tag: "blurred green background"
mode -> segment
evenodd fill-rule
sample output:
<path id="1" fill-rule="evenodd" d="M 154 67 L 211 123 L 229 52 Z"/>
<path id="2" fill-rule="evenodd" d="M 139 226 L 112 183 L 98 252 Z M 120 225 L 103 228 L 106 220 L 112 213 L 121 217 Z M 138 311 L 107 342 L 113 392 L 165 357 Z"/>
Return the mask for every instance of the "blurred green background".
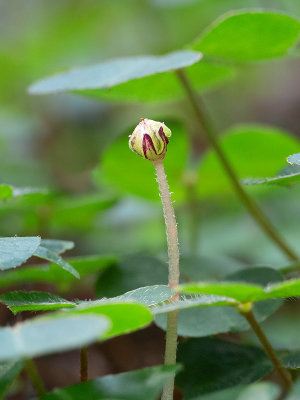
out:
<path id="1" fill-rule="evenodd" d="M 44 192 L 0 200 L 0 236 L 39 236 L 74 241 L 76 246 L 68 255 L 96 255 L 125 258 L 121 267 L 124 271 L 132 269 L 133 283 L 121 279 L 119 275 L 104 274 L 96 285 L 91 280 L 88 287 L 72 293 L 79 298 L 113 296 L 137 286 L 159 283 L 166 278 L 166 245 L 162 213 L 152 165 L 132 154 L 127 146 L 127 138 L 142 117 L 161 120 L 171 128 L 173 133 L 166 158 L 166 168 L 177 214 L 183 270 L 196 279 L 225 275 L 246 266 L 286 267 L 290 262 L 260 230 L 239 202 L 204 140 L 196 138 L 197 129 L 192 111 L 186 101 L 147 102 L 147 88 L 144 102 L 104 102 L 75 95 L 28 96 L 27 89 L 34 81 L 72 67 L 86 66 L 112 58 L 148 54 L 161 54 L 182 48 L 193 41 L 208 25 L 225 12 L 246 8 L 260 8 L 283 11 L 300 18 L 300 0 L 25 0 L 0 1 L 0 184 L 43 189 Z M 289 154 L 300 151 L 300 97 L 299 58 L 291 56 L 284 59 L 238 66 L 232 77 L 202 93 L 214 123 L 217 128 L 241 179 L 274 176 L 286 163 L 285 159 Z M 300 187 L 246 187 L 257 200 L 289 244 L 297 251 L 299 244 Z M 156 363 L 161 355 L 162 335 L 153 329 L 147 338 L 150 351 L 142 356 L 144 341 L 139 332 L 134 340 L 127 337 L 105 345 L 101 351 L 110 354 L 110 367 L 93 352 L 91 363 L 106 372 L 123 370 Z M 54 370 L 57 362 L 64 362 L 61 357 L 39 361 L 45 374 Z M 60 381 L 56 375 L 55 386 L 74 381 L 72 376 Z M 161 264 L 151 264 L 145 254 L 160 258 Z M 118 359 L 118 348 L 125 352 L 125 359 Z M 279 320 L 269 322 L 271 332 Z M 125 348 L 133 359 L 128 364 Z M 235 135 L 244 131 L 242 141 Z M 66 365 L 74 362 L 71 354 Z M 280 338 L 276 336 L 277 346 L 281 346 Z M 275 130 L 262 125 L 275 126 Z M 7 314 L 0 319 L 7 321 Z"/>

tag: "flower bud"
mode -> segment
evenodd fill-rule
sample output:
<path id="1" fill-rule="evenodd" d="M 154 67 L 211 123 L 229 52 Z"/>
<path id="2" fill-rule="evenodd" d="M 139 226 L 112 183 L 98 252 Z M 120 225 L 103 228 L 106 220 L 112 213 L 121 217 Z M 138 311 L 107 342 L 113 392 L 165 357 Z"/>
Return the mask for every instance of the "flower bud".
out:
<path id="1" fill-rule="evenodd" d="M 140 123 L 137 126 L 129 138 L 129 145 L 130 149 L 142 157 L 147 159 L 151 161 L 162 160 L 165 156 L 167 149 L 168 139 L 171 135 L 171 132 L 169 128 L 167 128 L 165 124 L 160 122 L 142 118 Z"/>

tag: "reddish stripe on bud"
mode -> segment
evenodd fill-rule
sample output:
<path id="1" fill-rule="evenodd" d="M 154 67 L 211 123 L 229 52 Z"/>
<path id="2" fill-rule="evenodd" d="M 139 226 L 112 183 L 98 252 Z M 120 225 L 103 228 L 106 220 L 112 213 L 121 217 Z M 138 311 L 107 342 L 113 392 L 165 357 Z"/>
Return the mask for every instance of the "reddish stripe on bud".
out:
<path id="1" fill-rule="evenodd" d="M 164 132 L 163 127 L 162 125 L 161 127 L 160 127 L 158 132 L 160 136 L 163 140 L 165 144 L 165 147 L 169 142 L 169 141 L 167 137 Z"/>
<path id="2" fill-rule="evenodd" d="M 149 134 L 144 134 L 143 139 L 143 152 L 146 159 L 148 159 L 147 155 L 147 151 L 150 152 L 154 151 L 155 154 L 157 154 L 157 153 L 154 146 L 153 142 Z"/>

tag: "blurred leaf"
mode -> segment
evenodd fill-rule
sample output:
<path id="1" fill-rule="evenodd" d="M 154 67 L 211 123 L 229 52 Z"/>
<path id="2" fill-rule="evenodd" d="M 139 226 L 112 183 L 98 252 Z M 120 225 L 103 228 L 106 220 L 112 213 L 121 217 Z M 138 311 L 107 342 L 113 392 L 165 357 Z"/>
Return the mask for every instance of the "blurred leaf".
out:
<path id="1" fill-rule="evenodd" d="M 0 187 L 0 198 L 3 199 L 8 199 L 12 197 L 13 195 L 13 188 L 9 185 L 1 184 Z"/>
<path id="2" fill-rule="evenodd" d="M 240 395 L 237 398 L 237 400 L 251 400 L 255 399 L 260 400 L 277 400 L 279 395 L 280 395 L 280 390 L 278 386 L 274 383 L 270 382 L 260 382 L 251 385 L 242 391 Z"/>
<path id="3" fill-rule="evenodd" d="M 42 239 L 40 245 L 45 248 L 57 254 L 60 254 L 65 252 L 66 251 L 74 248 L 74 242 L 62 240 L 44 239 Z"/>
<path id="4" fill-rule="evenodd" d="M 242 10 L 238 11 L 230 11 L 219 18 L 210 26 L 206 30 L 195 43 L 193 48 L 204 53 L 202 54 L 218 57 L 235 61 L 250 61 L 261 60 L 284 56 L 291 47 L 296 44 L 299 37 L 300 28 L 300 24 L 298 20 L 286 14 L 262 10 Z"/>
<path id="5" fill-rule="evenodd" d="M 225 256 L 191 256 L 186 256 L 182 255 L 180 259 L 180 271 L 182 278 L 183 283 L 187 279 L 192 281 L 217 279 L 224 278 L 225 275 L 236 272 L 245 267 L 243 264 L 235 259 Z"/>
<path id="6" fill-rule="evenodd" d="M 293 386 L 290 391 L 286 398 L 284 399 L 287 400 L 298 400 L 300 395 L 300 381 L 298 380 Z"/>
<path id="7" fill-rule="evenodd" d="M 23 362 L 21 361 L 10 361 L 6 362 L 0 362 L 0 399 L 4 399 L 10 386 L 12 382 L 19 374 L 23 368 Z"/>
<path id="8" fill-rule="evenodd" d="M 110 322 L 106 317 L 93 315 L 85 316 L 67 316 L 63 318 L 44 317 L 36 318 L 20 323 L 13 327 L 0 328 L 0 340 L 2 345 L 0 351 L 0 359 L 1 361 L 25 358 L 30 358 L 42 355 L 73 349 L 90 343 L 94 341 L 104 334 L 110 328 Z"/>
<path id="9" fill-rule="evenodd" d="M 129 149 L 128 144 L 128 136 L 121 138 L 114 142 L 110 148 L 106 151 L 98 168 L 95 172 L 95 178 L 100 184 L 107 183 L 114 186 L 124 193 L 128 193 L 152 200 L 160 201 L 158 185 L 155 179 L 155 171 L 153 163 L 138 156 Z M 172 135 L 170 140 L 169 149 L 164 160 L 164 163 L 169 185 L 171 191 L 175 193 L 173 197 L 178 203 L 185 195 L 185 190 L 183 183 L 182 175 L 187 162 L 188 145 L 187 138 L 180 125 L 166 122 L 167 126 L 172 130 Z"/>
<path id="10" fill-rule="evenodd" d="M 267 374 L 272 370 L 272 366 L 264 352 L 259 348 L 234 343 L 222 340 L 210 338 L 204 338 L 200 339 L 191 339 L 179 345 L 178 350 L 178 361 L 184 364 L 184 371 L 179 373 L 176 381 L 178 385 L 183 391 L 185 400 L 193 399 L 201 394 L 232 387 L 233 386 L 251 383 L 261 378 Z"/>
<path id="11" fill-rule="evenodd" d="M 4 304 L 14 313 L 25 311 L 43 311 L 54 310 L 64 308 L 71 308 L 75 307 L 75 304 L 60 297 L 50 293 L 33 291 L 29 292 L 19 291 L 15 291 L 11 292 L 8 292 L 0 296 L 0 302 Z"/>
<path id="12" fill-rule="evenodd" d="M 105 100 L 118 101 L 137 101 L 141 102 L 162 101 L 173 101 L 185 97 L 185 93 L 180 82 L 173 72 L 158 74 L 134 80 L 112 87 L 108 90 L 84 90 L 79 93 Z M 195 90 L 201 91 L 210 89 L 234 77 L 235 71 L 233 67 L 219 64 L 215 64 L 202 61 L 186 68 L 186 72 Z"/>
<path id="13" fill-rule="evenodd" d="M 113 375 L 109 375 L 101 378 L 97 378 L 84 383 L 66 387 L 61 389 L 57 389 L 41 397 L 40 400 L 63 400 L 67 399 L 78 400 L 86 399 L 109 400 L 157 400 L 165 382 L 173 376 L 178 370 L 179 366 L 156 366 L 154 367 Z"/>
<path id="14" fill-rule="evenodd" d="M 238 332 L 248 330 L 249 326 L 245 319 L 238 313 L 234 307 L 223 307 L 226 306 L 235 306 L 234 301 L 230 298 L 230 293 L 224 290 L 223 295 L 219 296 L 215 293 L 211 293 L 212 295 L 182 298 L 180 301 L 171 305 L 163 305 L 160 307 L 156 307 L 151 311 L 155 314 L 170 311 L 178 308 L 179 312 L 178 321 L 178 331 L 179 335 L 190 337 L 201 337 L 224 332 Z M 253 282 L 261 285 L 265 285 L 270 282 L 278 282 L 282 280 L 281 274 L 273 269 L 260 267 L 243 270 L 230 275 L 226 279 L 249 282 L 248 285 Z M 279 300 L 258 301 L 254 306 L 254 313 L 257 320 L 261 322 L 274 313 L 279 307 L 283 303 Z M 155 317 L 155 321 L 162 329 L 166 329 L 166 315 L 161 314 Z M 259 285 L 254 287 L 263 290 Z M 223 282 L 225 286 L 227 282 Z M 234 286 L 234 282 L 230 283 Z"/>
<path id="15" fill-rule="evenodd" d="M 300 153 L 296 153 L 296 154 L 291 155 L 287 158 L 287 162 L 293 165 L 300 165 Z"/>
<path id="16" fill-rule="evenodd" d="M 91 314 L 102 315 L 109 318 L 111 322 L 111 327 L 105 334 L 105 340 L 115 336 L 131 332 L 145 327 L 152 322 L 152 314 L 146 307 L 140 304 L 117 300 L 103 299 L 104 300 L 89 301 L 83 302 L 75 308 L 60 312 L 60 315 L 74 315 Z"/>
<path id="17" fill-rule="evenodd" d="M 247 179 L 243 181 L 244 186 L 245 185 L 269 184 L 274 184 L 284 186 L 291 186 L 300 181 L 300 166 L 296 165 L 288 165 L 280 170 L 278 174 L 274 177 L 270 178 L 263 178 Z"/>
<path id="18" fill-rule="evenodd" d="M 159 56 L 139 56 L 109 60 L 97 65 L 75 69 L 38 81 L 29 88 L 29 94 L 47 94 L 51 93 L 97 89 L 108 89 L 121 83 L 155 74 L 174 70 L 194 64 L 200 60 L 201 54 L 197 52 L 187 50 L 183 50 Z"/>
<path id="19" fill-rule="evenodd" d="M 32 256 L 35 251 L 37 251 L 41 241 L 40 237 L 12 237 L 8 238 L 0 238 L 0 270 L 10 269 L 18 266 L 25 262 L 29 258 Z"/>
<path id="20" fill-rule="evenodd" d="M 126 257 L 110 268 L 104 271 L 100 276 L 96 285 L 97 297 L 115 297 L 121 295 L 126 292 L 148 285 L 160 285 L 168 282 L 168 271 L 167 264 L 154 257 L 141 254 Z"/>
<path id="21" fill-rule="evenodd" d="M 146 306 L 152 306 L 165 301 L 172 297 L 176 293 L 175 290 L 168 286 L 164 285 L 154 285 L 152 286 L 148 286 L 136 289 L 123 294 L 123 295 L 114 298 L 114 300 L 130 300 L 142 304 Z"/>
<path id="22" fill-rule="evenodd" d="M 40 282 L 46 282 L 55 284 L 62 290 L 66 290 L 78 280 L 68 272 L 55 264 L 48 264 L 46 265 L 40 265 L 28 267 L 12 271 L 2 272 L 0 275 L 0 287 L 6 287 L 12 285 L 20 285 L 25 283 Z M 80 273 L 81 279 L 84 277 L 107 268 L 116 262 L 116 257 L 98 256 L 87 256 L 85 257 L 75 257 L 67 260 L 76 268 L 76 270 Z"/>
<path id="23" fill-rule="evenodd" d="M 80 276 L 76 269 L 61 257 L 57 254 L 49 249 L 40 245 L 34 253 L 35 256 L 45 259 L 58 265 L 70 273 L 78 279 L 80 278 Z"/>
<path id="24" fill-rule="evenodd" d="M 272 127 L 255 125 L 241 125 L 232 128 L 220 137 L 220 143 L 223 149 L 237 174 L 240 180 L 255 176 L 274 176 L 281 168 L 287 154 L 297 151 L 300 147 L 299 141 L 287 133 Z M 203 196 L 207 197 L 212 196 L 219 196 L 224 193 L 231 193 L 231 185 L 218 159 L 213 151 L 209 150 L 204 156 L 199 171 L 199 193 Z"/>

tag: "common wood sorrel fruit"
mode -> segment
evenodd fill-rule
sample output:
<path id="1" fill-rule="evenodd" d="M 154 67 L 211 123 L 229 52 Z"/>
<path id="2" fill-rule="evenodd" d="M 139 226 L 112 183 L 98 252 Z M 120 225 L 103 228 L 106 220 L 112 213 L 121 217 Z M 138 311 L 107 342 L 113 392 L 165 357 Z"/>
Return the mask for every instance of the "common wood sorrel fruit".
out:
<path id="1" fill-rule="evenodd" d="M 176 287 L 179 282 L 179 252 L 177 226 L 169 189 L 163 163 L 169 141 L 168 139 L 171 135 L 171 131 L 165 124 L 160 122 L 142 118 L 132 134 L 129 138 L 129 145 L 130 149 L 142 157 L 153 162 L 156 172 L 162 202 L 165 221 L 168 248 L 169 266 L 169 286 Z M 178 311 L 168 312 L 165 351 L 165 364 L 174 364 L 176 361 L 177 339 Z M 169 400 L 173 399 L 174 383 L 174 375 L 165 385 L 163 391 L 162 400 Z M 174 301 L 178 299 L 177 293 L 172 300 Z"/>

